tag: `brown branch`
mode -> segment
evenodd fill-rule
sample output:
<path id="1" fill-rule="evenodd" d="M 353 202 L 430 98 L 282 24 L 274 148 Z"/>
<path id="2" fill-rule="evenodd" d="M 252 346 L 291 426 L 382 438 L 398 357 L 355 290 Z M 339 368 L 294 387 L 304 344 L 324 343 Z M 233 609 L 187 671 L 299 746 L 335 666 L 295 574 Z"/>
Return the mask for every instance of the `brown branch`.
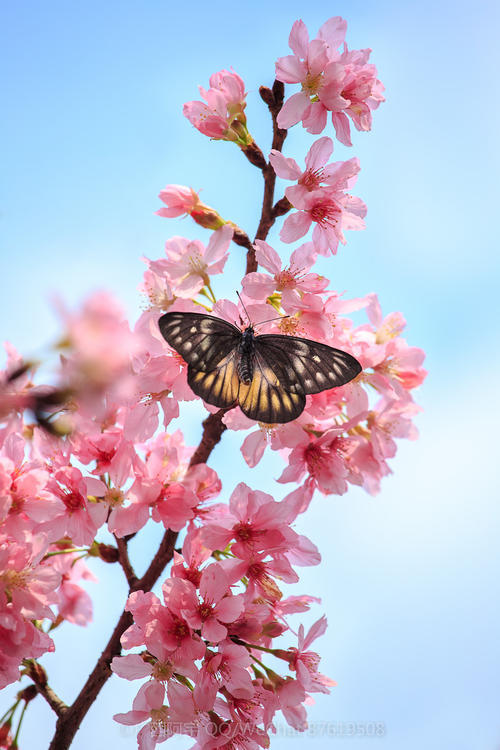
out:
<path id="1" fill-rule="evenodd" d="M 250 239 L 246 233 L 237 226 L 233 224 L 233 235 L 232 239 L 235 244 L 245 247 L 248 249 L 252 249 L 252 243 Z"/>
<path id="2" fill-rule="evenodd" d="M 203 433 L 202 438 L 190 461 L 189 467 L 202 463 L 206 463 L 214 447 L 220 440 L 223 433 L 227 428 L 222 419 L 228 409 L 221 409 L 217 412 L 209 415 L 203 422 Z"/>
<path id="3" fill-rule="evenodd" d="M 274 211 L 274 195 L 276 175 L 271 164 L 266 162 L 264 166 L 257 165 L 262 169 L 264 180 L 264 192 L 261 216 L 255 239 L 265 240 L 276 218 L 281 214 Z M 287 134 L 287 130 L 280 129 L 277 124 L 277 117 L 283 105 L 284 91 L 284 84 L 276 79 L 271 90 L 267 87 L 260 87 L 260 93 L 261 97 L 268 107 L 272 117 L 273 133 L 272 148 L 280 152 Z M 246 273 L 255 272 L 258 266 L 254 246 L 248 249 L 247 256 Z M 276 205 L 282 204 L 280 200 Z"/>
<path id="4" fill-rule="evenodd" d="M 250 145 L 245 146 L 241 148 L 242 151 L 250 162 L 262 170 L 265 170 L 267 163 L 263 153 L 254 140 Z"/>
<path id="5" fill-rule="evenodd" d="M 272 215 L 276 218 L 285 214 L 293 207 L 289 200 L 285 196 L 276 202 L 272 209 Z"/>
<path id="6" fill-rule="evenodd" d="M 49 750 L 68 750 L 83 719 L 107 680 L 112 674 L 110 666 L 112 659 L 121 653 L 120 638 L 133 621 L 131 614 L 124 610 L 109 640 L 85 684 L 72 705 L 68 708 L 61 702 L 64 709 L 57 711 L 58 719 L 54 736 Z M 149 567 L 142 577 L 130 585 L 130 593 L 141 590 L 145 592 L 150 591 L 172 558 L 178 533 L 167 530 Z M 216 414 L 211 414 L 204 420 L 202 438 L 190 461 L 190 466 L 206 462 L 226 427 L 221 420 L 226 410 L 219 410 Z"/>
<path id="7" fill-rule="evenodd" d="M 37 690 L 45 699 L 58 717 L 62 717 L 68 709 L 67 705 L 62 701 L 47 683 L 47 675 L 44 668 L 34 659 L 28 659 L 23 661 L 26 670 L 26 674 L 32 679 Z"/>

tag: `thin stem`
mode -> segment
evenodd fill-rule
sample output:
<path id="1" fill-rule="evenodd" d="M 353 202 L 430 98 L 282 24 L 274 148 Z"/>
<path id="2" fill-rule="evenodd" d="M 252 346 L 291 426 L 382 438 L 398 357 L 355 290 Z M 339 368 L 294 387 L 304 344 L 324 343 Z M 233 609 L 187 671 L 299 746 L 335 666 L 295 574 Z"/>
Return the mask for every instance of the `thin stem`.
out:
<path id="1" fill-rule="evenodd" d="M 19 735 L 21 726 L 28 704 L 26 701 L 21 712 L 17 728 L 16 733 L 13 740 L 10 747 L 17 748 L 17 742 Z"/>
<path id="2" fill-rule="evenodd" d="M 83 552 L 86 556 L 88 553 L 90 548 L 88 547 L 74 548 L 76 547 L 70 547 L 62 549 L 49 552 L 44 556 L 44 560 L 57 555 L 73 553 L 78 552 Z"/>
<path id="3" fill-rule="evenodd" d="M 7 720 L 12 721 L 13 716 L 17 707 L 21 701 L 20 697 L 0 718 L 0 725 L 3 725 Z"/>

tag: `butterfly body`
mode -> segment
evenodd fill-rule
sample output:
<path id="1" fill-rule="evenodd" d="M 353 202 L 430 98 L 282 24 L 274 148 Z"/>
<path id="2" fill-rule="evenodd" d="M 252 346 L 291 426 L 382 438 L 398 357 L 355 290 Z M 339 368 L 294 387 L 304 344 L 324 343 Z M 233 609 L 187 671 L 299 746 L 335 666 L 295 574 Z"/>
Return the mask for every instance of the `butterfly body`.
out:
<path id="1" fill-rule="evenodd" d="M 321 343 L 298 337 L 270 334 L 255 335 L 254 328 L 250 325 L 243 331 L 227 321 L 203 313 L 170 312 L 160 316 L 159 325 L 161 333 L 170 346 L 178 352 L 188 364 L 188 383 L 193 391 L 208 403 L 221 408 L 229 408 L 237 404 L 248 417 L 266 423 L 286 423 L 298 417 L 306 405 L 306 396 L 346 384 L 362 371 L 361 364 L 350 354 Z"/>
<path id="2" fill-rule="evenodd" d="M 251 384 L 254 369 L 253 364 L 255 352 L 254 340 L 255 336 L 253 327 L 249 325 L 242 333 L 241 340 L 239 346 L 239 352 L 240 358 L 238 364 L 238 375 L 241 382 L 247 385 Z"/>

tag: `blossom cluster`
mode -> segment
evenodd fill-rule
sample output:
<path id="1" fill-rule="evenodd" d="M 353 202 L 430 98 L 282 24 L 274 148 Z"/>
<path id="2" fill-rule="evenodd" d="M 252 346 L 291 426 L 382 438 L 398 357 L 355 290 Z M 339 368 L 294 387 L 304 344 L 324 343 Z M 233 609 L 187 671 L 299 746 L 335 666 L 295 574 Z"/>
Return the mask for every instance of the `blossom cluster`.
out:
<path id="1" fill-rule="evenodd" d="M 371 50 L 348 50 L 345 41 L 347 22 L 339 17 L 333 17 L 322 25 L 316 38 L 311 41 L 305 24 L 300 19 L 294 23 L 289 38 L 289 46 L 294 54 L 279 58 L 276 64 L 276 78 L 284 83 L 301 84 L 301 91 L 291 96 L 285 103 L 278 117 L 278 125 L 282 128 L 288 128 L 301 121 L 308 133 L 317 134 L 323 131 L 327 122 L 327 113 L 330 112 L 337 139 L 347 146 L 351 146 L 349 117 L 359 131 L 371 130 L 372 120 L 371 111 L 377 108 L 384 99 L 382 94 L 384 87 L 377 78 L 377 71 L 374 65 L 368 63 Z"/>
<path id="2" fill-rule="evenodd" d="M 132 590 L 126 606 L 134 621 L 122 637 L 122 648 L 140 650 L 113 660 L 112 669 L 120 678 L 144 680 L 130 710 L 115 717 L 121 723 L 143 726 L 138 735 L 139 748 L 147 750 L 177 733 L 194 737 L 196 750 L 268 747 L 278 710 L 295 730 L 305 730 L 310 693 L 327 692 L 334 683 L 318 671 L 320 656 L 308 648 L 327 626 L 323 616 L 306 632 L 302 624 L 294 631 L 293 619 L 319 600 L 307 595 L 284 595 L 280 586 L 298 583 L 297 567 L 321 562 L 316 545 L 293 528 L 316 494 L 341 495 L 353 484 L 376 494 L 396 452 L 398 438 L 416 438 L 414 389 L 424 381 L 423 352 L 402 338 L 406 323 L 400 312 L 384 315 L 375 293 L 351 300 L 330 288 L 330 280 L 313 270 L 319 255 L 335 254 L 347 231 L 363 229 L 366 204 L 350 194 L 360 168 L 357 158 L 329 163 L 334 142 L 325 135 L 311 144 L 303 166 L 274 147 L 265 170 L 291 182 L 280 201 L 285 217 L 279 237 L 287 245 L 312 234 L 289 254 L 260 238 L 251 243 L 237 226 L 203 203 L 193 188 L 169 184 L 161 191 L 159 215 L 168 219 L 186 214 L 211 233 L 206 243 L 177 235 L 166 240 L 164 257 L 145 260 L 146 268 L 140 287 L 148 305 L 132 328 L 115 300 L 106 293 L 95 293 L 76 311 L 60 310 L 64 331 L 57 346 L 60 359 L 53 384 L 38 384 L 35 362 L 25 362 L 9 344 L 6 370 L 0 375 L 0 688 L 16 680 L 24 661 L 55 649 L 51 633 L 63 621 L 84 626 L 92 617 L 92 602 L 80 579 L 94 579 L 83 557 L 114 563 L 120 558 L 119 544 L 151 522 L 184 536 L 159 598 L 149 591 Z M 187 362 L 163 340 L 157 321 L 166 310 L 210 313 L 244 329 L 250 321 L 263 333 L 299 336 L 349 352 L 362 364 L 362 372 L 349 384 L 308 396 L 301 416 L 286 424 L 261 424 L 245 416 L 237 405 L 221 417 L 226 429 L 244 432 L 240 453 L 249 467 L 256 467 L 267 449 L 278 453 L 282 462 L 274 495 L 240 484 L 230 493 L 212 467 L 194 460 L 195 450 L 171 424 L 182 412 L 182 403 L 197 399 L 187 381 Z M 368 61 L 369 51 L 339 52 L 347 27 L 341 18 L 327 20 L 311 43 L 302 20 L 294 24 L 289 40 L 294 55 L 277 60 L 277 80 L 302 85 L 276 116 L 280 129 L 301 122 L 310 133 L 320 133 L 330 110 L 338 139 L 350 145 L 348 116 L 361 131 L 371 128 L 371 112 L 382 100 L 382 87 Z M 205 102 L 186 102 L 183 113 L 203 134 L 247 148 L 253 141 L 246 127 L 244 82 L 236 73 L 224 70 L 211 76 L 209 90 L 200 89 Z M 232 240 L 254 252 L 256 270 L 243 275 L 238 302 L 216 297 L 216 277 L 224 271 Z M 114 534 L 118 547 L 101 542 L 103 532 Z M 289 482 L 294 487 L 282 500 L 275 498 Z M 349 316 L 365 312 L 363 323 Z M 208 414 L 218 410 L 203 403 Z"/>
<path id="3" fill-rule="evenodd" d="M 199 90 L 205 101 L 191 101 L 184 104 L 183 113 L 200 132 L 214 139 L 231 141 L 240 146 L 246 146 L 251 144 L 253 140 L 246 127 L 246 117 L 244 113 L 246 105 L 244 83 L 240 76 L 233 71 L 222 70 L 210 77 L 210 88 L 206 90 L 200 86 Z"/>
<path id="4" fill-rule="evenodd" d="M 267 746 L 274 715 L 280 709 L 290 725 L 300 731 L 306 727 L 305 699 L 312 692 L 328 692 L 333 682 L 318 672 L 319 655 L 307 650 L 313 640 L 324 632 L 327 623 L 323 616 L 305 636 L 303 626 L 295 637 L 287 622 L 287 616 L 307 610 L 313 600 L 310 596 L 283 597 L 278 582 L 295 583 L 298 579 L 293 565 L 313 565 L 319 562 L 319 552 L 308 539 L 298 534 L 290 527 L 297 515 L 305 510 L 311 497 L 309 492 L 293 492 L 279 503 L 265 492 L 254 491 L 242 483 L 235 488 L 227 505 L 214 506 L 190 524 L 181 553 L 176 553 L 171 575 L 162 585 L 163 600 L 152 594 L 134 593 L 129 597 L 128 610 L 133 614 L 134 622 L 121 639 L 125 648 L 140 647 L 144 651 L 113 659 L 112 669 L 126 679 L 151 678 L 139 690 L 131 711 L 114 717 L 123 724 L 146 723 L 139 733 L 139 747 L 149 747 L 148 742 L 160 742 L 178 732 L 196 737 L 195 748 Z M 285 662 L 292 675 L 282 677 L 264 663 L 270 656 Z M 274 647 L 274 640 L 286 633 L 291 634 L 294 645 L 285 650 Z"/>

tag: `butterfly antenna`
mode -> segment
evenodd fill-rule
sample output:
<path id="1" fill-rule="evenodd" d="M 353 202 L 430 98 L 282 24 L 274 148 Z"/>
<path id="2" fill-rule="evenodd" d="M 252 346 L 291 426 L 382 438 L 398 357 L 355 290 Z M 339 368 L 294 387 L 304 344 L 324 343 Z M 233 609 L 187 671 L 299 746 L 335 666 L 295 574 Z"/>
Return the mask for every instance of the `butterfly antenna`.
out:
<path id="1" fill-rule="evenodd" d="M 236 291 L 236 293 L 240 301 L 247 316 L 249 324 L 253 327 L 252 321 L 246 308 L 238 291 Z"/>
<path id="2" fill-rule="evenodd" d="M 280 316 L 267 320 L 259 322 L 254 325 L 254 328 L 263 324 L 277 320 L 281 320 L 282 319 L 292 317 L 289 315 L 283 315 L 285 316 Z"/>

